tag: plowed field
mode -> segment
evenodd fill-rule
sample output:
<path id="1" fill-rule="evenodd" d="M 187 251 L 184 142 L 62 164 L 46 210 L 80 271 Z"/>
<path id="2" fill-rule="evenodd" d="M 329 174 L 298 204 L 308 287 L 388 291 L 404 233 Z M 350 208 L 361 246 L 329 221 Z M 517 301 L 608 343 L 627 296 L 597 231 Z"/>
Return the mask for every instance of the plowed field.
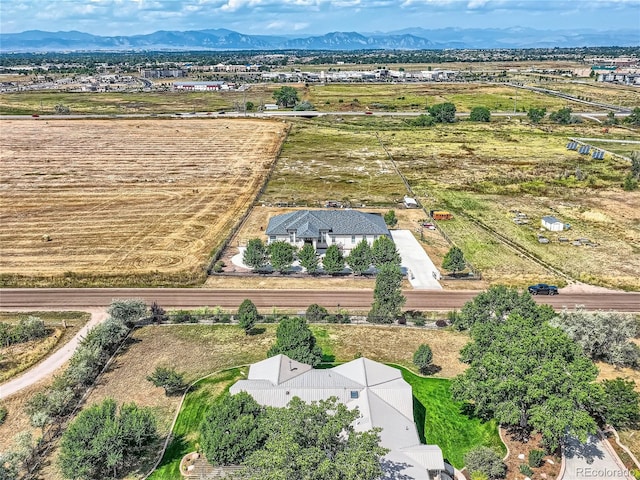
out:
<path id="1" fill-rule="evenodd" d="M 287 128 L 283 123 L 254 120 L 87 120 L 45 121 L 41 120 L 1 121 L 0 152 L 0 272 L 5 285 L 61 285 L 70 284 L 93 285 L 188 282 L 202 275 L 209 256 L 249 207 L 276 157 Z"/>

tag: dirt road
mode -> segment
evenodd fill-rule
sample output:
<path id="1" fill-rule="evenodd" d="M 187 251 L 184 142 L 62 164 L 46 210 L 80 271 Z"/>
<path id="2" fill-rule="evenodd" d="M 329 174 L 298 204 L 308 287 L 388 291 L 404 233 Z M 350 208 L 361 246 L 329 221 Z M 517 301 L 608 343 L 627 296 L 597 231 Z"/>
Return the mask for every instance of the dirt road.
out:
<path id="1" fill-rule="evenodd" d="M 317 303 L 328 308 L 342 308 L 358 310 L 369 310 L 374 295 L 371 290 L 348 290 L 338 291 L 316 290 L 243 290 L 158 288 L 128 289 L 123 288 L 105 289 L 75 289 L 53 288 L 51 289 L 0 289 L 0 309 L 14 307 L 37 309 L 42 308 L 86 309 L 93 307 L 107 307 L 113 299 L 128 298 L 139 298 L 148 303 L 155 301 L 165 308 L 184 308 L 208 306 L 218 306 L 230 309 L 237 308 L 244 299 L 249 298 L 260 308 L 305 309 L 309 304 Z M 613 310 L 623 312 L 640 312 L 640 292 L 571 292 L 554 296 L 534 297 L 537 302 L 551 304 L 555 309 L 574 308 L 577 304 L 591 310 Z M 480 291 L 404 291 L 407 298 L 405 309 L 440 310 L 460 309 L 463 304 L 477 295 Z"/>
<path id="2" fill-rule="evenodd" d="M 65 345 L 43 361 L 28 370 L 17 377 L 0 386 L 0 399 L 6 398 L 20 390 L 29 386 L 51 375 L 69 360 L 76 348 L 79 342 L 86 334 L 93 327 L 106 319 L 107 315 L 106 309 L 102 308 L 85 309 L 91 313 L 91 318 L 83 328 Z"/>

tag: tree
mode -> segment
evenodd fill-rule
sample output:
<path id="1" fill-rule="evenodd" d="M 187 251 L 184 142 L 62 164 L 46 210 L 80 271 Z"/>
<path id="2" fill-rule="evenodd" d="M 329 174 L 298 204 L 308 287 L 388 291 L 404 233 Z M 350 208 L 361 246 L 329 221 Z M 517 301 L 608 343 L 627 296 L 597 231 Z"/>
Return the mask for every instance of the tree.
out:
<path id="1" fill-rule="evenodd" d="M 318 322 L 322 322 L 329 315 L 327 309 L 317 304 L 310 304 L 307 309 L 305 315 L 306 320 L 310 323 Z"/>
<path id="2" fill-rule="evenodd" d="M 249 335 L 259 318 L 259 314 L 255 305 L 250 299 L 245 299 L 239 307 L 237 315 L 238 321 L 241 328 L 243 328 L 246 334 Z"/>
<path id="3" fill-rule="evenodd" d="M 346 259 L 347 264 L 356 275 L 361 275 L 371 267 L 371 249 L 367 240 L 362 239 L 350 253 Z"/>
<path id="4" fill-rule="evenodd" d="M 100 403 L 80 412 L 64 433 L 62 437 L 58 462 L 64 478 L 75 479 L 113 478 L 127 474 L 127 468 L 136 461 L 145 448 L 157 438 L 155 419 L 150 409 L 140 408 L 134 404 L 124 404 L 118 413 L 115 400 L 107 399 Z"/>
<path id="5" fill-rule="evenodd" d="M 536 124 L 540 122 L 546 115 L 546 108 L 533 108 L 533 107 L 528 110 L 527 115 L 528 118 L 532 123 Z"/>
<path id="6" fill-rule="evenodd" d="M 397 223 L 397 219 L 394 210 L 389 210 L 388 212 L 384 214 L 384 220 L 386 224 L 387 225 L 392 227 L 396 225 Z"/>
<path id="7" fill-rule="evenodd" d="M 261 239 L 257 238 L 249 240 L 249 241 L 243 255 L 243 263 L 254 270 L 261 270 L 267 265 L 268 259 L 267 247 L 264 244 Z"/>
<path id="8" fill-rule="evenodd" d="M 640 395 L 635 389 L 635 382 L 621 378 L 617 378 L 613 380 L 604 380 L 602 383 L 604 394 L 603 401 L 605 421 L 616 428 L 636 428 L 640 422 Z"/>
<path id="9" fill-rule="evenodd" d="M 298 94 L 295 88 L 288 86 L 283 86 L 273 92 L 273 97 L 278 105 L 285 107 L 289 107 L 294 106 L 299 99 Z"/>
<path id="10" fill-rule="evenodd" d="M 167 319 L 166 311 L 155 301 L 151 305 L 150 310 L 151 318 L 152 322 L 158 324 Z"/>
<path id="11" fill-rule="evenodd" d="M 638 324 L 632 316 L 614 312 L 589 312 L 580 307 L 572 311 L 565 309 L 557 316 L 551 320 L 551 324 L 562 329 L 575 341 L 581 346 L 585 354 L 594 361 L 602 361 L 618 366 L 637 366 L 640 360 L 640 352 L 636 344 L 631 341 L 638 333 Z"/>
<path id="12" fill-rule="evenodd" d="M 307 273 L 312 274 L 318 273 L 319 265 L 319 261 L 317 253 L 313 245 L 309 243 L 305 243 L 301 250 L 299 251 L 298 255 L 298 259 L 301 266 L 306 269 Z"/>
<path id="13" fill-rule="evenodd" d="M 373 480 L 382 477 L 381 457 L 389 451 L 380 446 L 379 428 L 357 433 L 352 425 L 360 414 L 357 408 L 350 411 L 344 404 L 338 403 L 336 397 L 307 404 L 295 396 L 286 408 L 268 408 L 263 423 L 267 432 L 267 438 L 263 447 L 250 455 L 245 462 L 246 469 L 240 475 L 248 480 L 278 479 L 287 480 L 309 479 L 360 480 Z"/>
<path id="14" fill-rule="evenodd" d="M 416 351 L 413 356 L 413 362 L 419 370 L 421 374 L 427 374 L 432 366 L 433 358 L 433 354 L 430 346 L 426 344 L 422 344 Z"/>
<path id="15" fill-rule="evenodd" d="M 453 272 L 455 276 L 456 272 L 462 271 L 466 268 L 466 264 L 462 250 L 456 246 L 452 246 L 445 256 L 443 260 L 442 267 L 446 270 Z"/>
<path id="16" fill-rule="evenodd" d="M 625 176 L 624 181 L 622 186 L 624 191 L 633 191 L 637 189 L 639 183 L 637 179 L 630 173 Z"/>
<path id="17" fill-rule="evenodd" d="M 297 103 L 293 108 L 294 111 L 311 111 L 315 109 L 314 105 L 311 103 L 307 101 L 302 101 L 304 102 Z"/>
<path id="18" fill-rule="evenodd" d="M 270 258 L 270 262 L 273 269 L 281 273 L 283 273 L 290 269 L 295 259 L 296 247 L 288 242 L 280 241 L 269 243 L 267 250 Z"/>
<path id="19" fill-rule="evenodd" d="M 394 263 L 384 263 L 380 267 L 376 276 L 376 281 L 374 291 L 374 301 L 371 309 L 368 315 L 368 321 L 375 323 L 392 323 L 401 313 L 401 308 L 407 300 L 401 292 L 402 274 L 399 265 Z"/>
<path id="20" fill-rule="evenodd" d="M 491 287 L 486 291 L 481 293 L 472 300 L 466 303 L 461 310 L 453 319 L 453 325 L 460 330 L 470 329 L 477 323 L 499 323 L 504 321 L 512 314 L 517 314 L 525 318 L 535 319 L 540 323 L 552 319 L 556 314 L 551 307 L 537 305 L 528 292 L 519 293 L 517 289 L 500 285 Z"/>
<path id="21" fill-rule="evenodd" d="M 553 112 L 549 115 L 549 119 L 557 123 L 562 124 L 570 124 L 572 120 L 571 115 L 572 109 L 568 107 L 564 107 L 555 112 Z"/>
<path id="22" fill-rule="evenodd" d="M 202 422 L 200 428 L 202 443 L 202 451 L 210 463 L 214 465 L 238 465 L 244 463 L 246 457 L 263 446 L 266 436 L 263 426 L 259 421 L 259 417 L 264 414 L 264 409 L 247 392 L 241 392 L 235 395 L 226 395 L 211 407 Z"/>
<path id="23" fill-rule="evenodd" d="M 107 313 L 113 318 L 122 322 L 130 328 L 139 320 L 145 316 L 147 312 L 147 305 L 142 300 L 136 299 L 123 299 L 121 300 L 114 300 L 108 308 Z"/>
<path id="24" fill-rule="evenodd" d="M 596 424 L 590 414 L 592 407 L 600 403 L 601 389 L 595 382 L 598 372 L 597 367 L 583 353 L 581 348 L 559 329 L 535 319 L 528 319 L 512 314 L 502 323 L 476 323 L 471 331 L 472 341 L 461 350 L 461 360 L 469 365 L 468 369 L 453 380 L 451 392 L 455 400 L 473 402 L 469 405 L 475 414 L 482 418 L 495 418 L 499 423 L 516 428 L 525 439 L 532 429 L 540 432 L 544 443 L 551 450 L 555 450 L 568 432 L 585 442 L 587 434 L 596 432 Z"/>
<path id="25" fill-rule="evenodd" d="M 316 366 L 322 361 L 322 350 L 316 343 L 316 339 L 304 319 L 297 317 L 285 317 L 280 322 L 276 331 L 276 343 L 267 351 L 267 357 L 271 357 L 279 354 L 283 354 L 294 360 L 314 366 Z"/>
<path id="26" fill-rule="evenodd" d="M 626 117 L 625 122 L 626 123 L 637 126 L 640 125 L 640 107 L 635 107 L 630 114 Z"/>
<path id="27" fill-rule="evenodd" d="M 467 452 L 464 456 L 464 460 L 465 466 L 472 476 L 477 472 L 479 472 L 485 475 L 487 479 L 492 480 L 505 478 L 506 472 L 506 467 L 499 455 L 492 448 L 481 446 Z"/>
<path id="28" fill-rule="evenodd" d="M 473 108 L 470 113 L 469 117 L 470 121 L 481 122 L 490 122 L 491 113 L 489 109 L 485 107 L 479 106 Z"/>
<path id="29" fill-rule="evenodd" d="M 392 239 L 385 235 L 376 238 L 371 247 L 371 262 L 378 268 L 387 263 L 392 263 L 399 266 L 401 262 L 401 258 Z"/>
<path id="30" fill-rule="evenodd" d="M 327 274 L 334 275 L 341 273 L 344 269 L 345 265 L 345 261 L 343 255 L 341 251 L 337 245 L 333 244 L 326 249 L 325 255 L 322 262 L 323 269 Z"/>
<path id="31" fill-rule="evenodd" d="M 245 102 L 245 107 L 246 111 L 252 111 L 255 109 L 255 105 L 252 101 L 249 101 Z"/>
<path id="32" fill-rule="evenodd" d="M 151 375 L 147 377 L 147 380 L 151 382 L 155 386 L 164 388 L 166 395 L 173 395 L 183 392 L 186 386 L 183 375 L 178 373 L 175 368 L 171 368 L 158 366 Z"/>
<path id="33" fill-rule="evenodd" d="M 444 103 L 436 104 L 432 106 L 428 109 L 430 115 L 432 116 L 436 123 L 454 123 L 456 120 L 455 116 L 456 112 L 456 108 L 454 104 L 449 102 Z"/>

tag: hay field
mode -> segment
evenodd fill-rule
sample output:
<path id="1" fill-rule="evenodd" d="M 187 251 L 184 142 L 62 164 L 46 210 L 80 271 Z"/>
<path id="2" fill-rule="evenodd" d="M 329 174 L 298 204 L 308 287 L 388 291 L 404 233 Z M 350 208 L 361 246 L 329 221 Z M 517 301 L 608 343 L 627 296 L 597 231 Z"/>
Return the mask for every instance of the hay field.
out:
<path id="1" fill-rule="evenodd" d="M 0 193 L 0 270 L 3 285 L 73 285 L 84 286 L 192 284 L 203 280 L 208 257 L 222 242 L 238 219 L 246 212 L 274 162 L 287 128 L 284 123 L 255 120 L 154 120 L 120 120 L 2 121 L 0 147 L 2 167 Z"/>

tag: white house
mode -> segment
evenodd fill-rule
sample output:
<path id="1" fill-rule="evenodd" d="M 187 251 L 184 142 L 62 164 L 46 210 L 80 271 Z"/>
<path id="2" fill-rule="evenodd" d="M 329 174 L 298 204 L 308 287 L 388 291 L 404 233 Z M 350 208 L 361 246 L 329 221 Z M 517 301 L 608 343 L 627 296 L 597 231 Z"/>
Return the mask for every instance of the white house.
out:
<path id="1" fill-rule="evenodd" d="M 542 226 L 548 230 L 553 231 L 563 231 L 565 226 L 563 222 L 552 216 L 544 216 L 541 220 Z"/>
<path id="2" fill-rule="evenodd" d="M 453 468 L 444 462 L 441 449 L 436 445 L 421 444 L 414 421 L 412 388 L 402 377 L 400 370 L 365 358 L 360 358 L 330 369 L 314 369 L 310 366 L 293 360 L 284 355 L 278 355 L 251 365 L 247 380 L 239 380 L 230 389 L 230 393 L 248 392 L 261 406 L 285 407 L 294 396 L 306 402 L 323 400 L 333 397 L 350 408 L 358 408 L 360 415 L 353 425 L 356 431 L 366 431 L 376 427 L 381 428 L 380 444 L 391 451 L 381 459 L 385 479 L 424 480 L 450 480 L 453 476 Z"/>
<path id="3" fill-rule="evenodd" d="M 275 216 L 270 219 L 265 232 L 268 238 L 268 243 L 283 241 L 301 247 L 306 243 L 311 243 L 315 249 L 325 249 L 334 244 L 340 246 L 346 253 L 355 247 L 358 243 L 364 239 L 370 244 L 380 236 L 391 236 L 382 216 L 378 214 L 360 212 L 355 210 L 342 209 L 340 210 L 301 210 L 290 213 Z"/>

